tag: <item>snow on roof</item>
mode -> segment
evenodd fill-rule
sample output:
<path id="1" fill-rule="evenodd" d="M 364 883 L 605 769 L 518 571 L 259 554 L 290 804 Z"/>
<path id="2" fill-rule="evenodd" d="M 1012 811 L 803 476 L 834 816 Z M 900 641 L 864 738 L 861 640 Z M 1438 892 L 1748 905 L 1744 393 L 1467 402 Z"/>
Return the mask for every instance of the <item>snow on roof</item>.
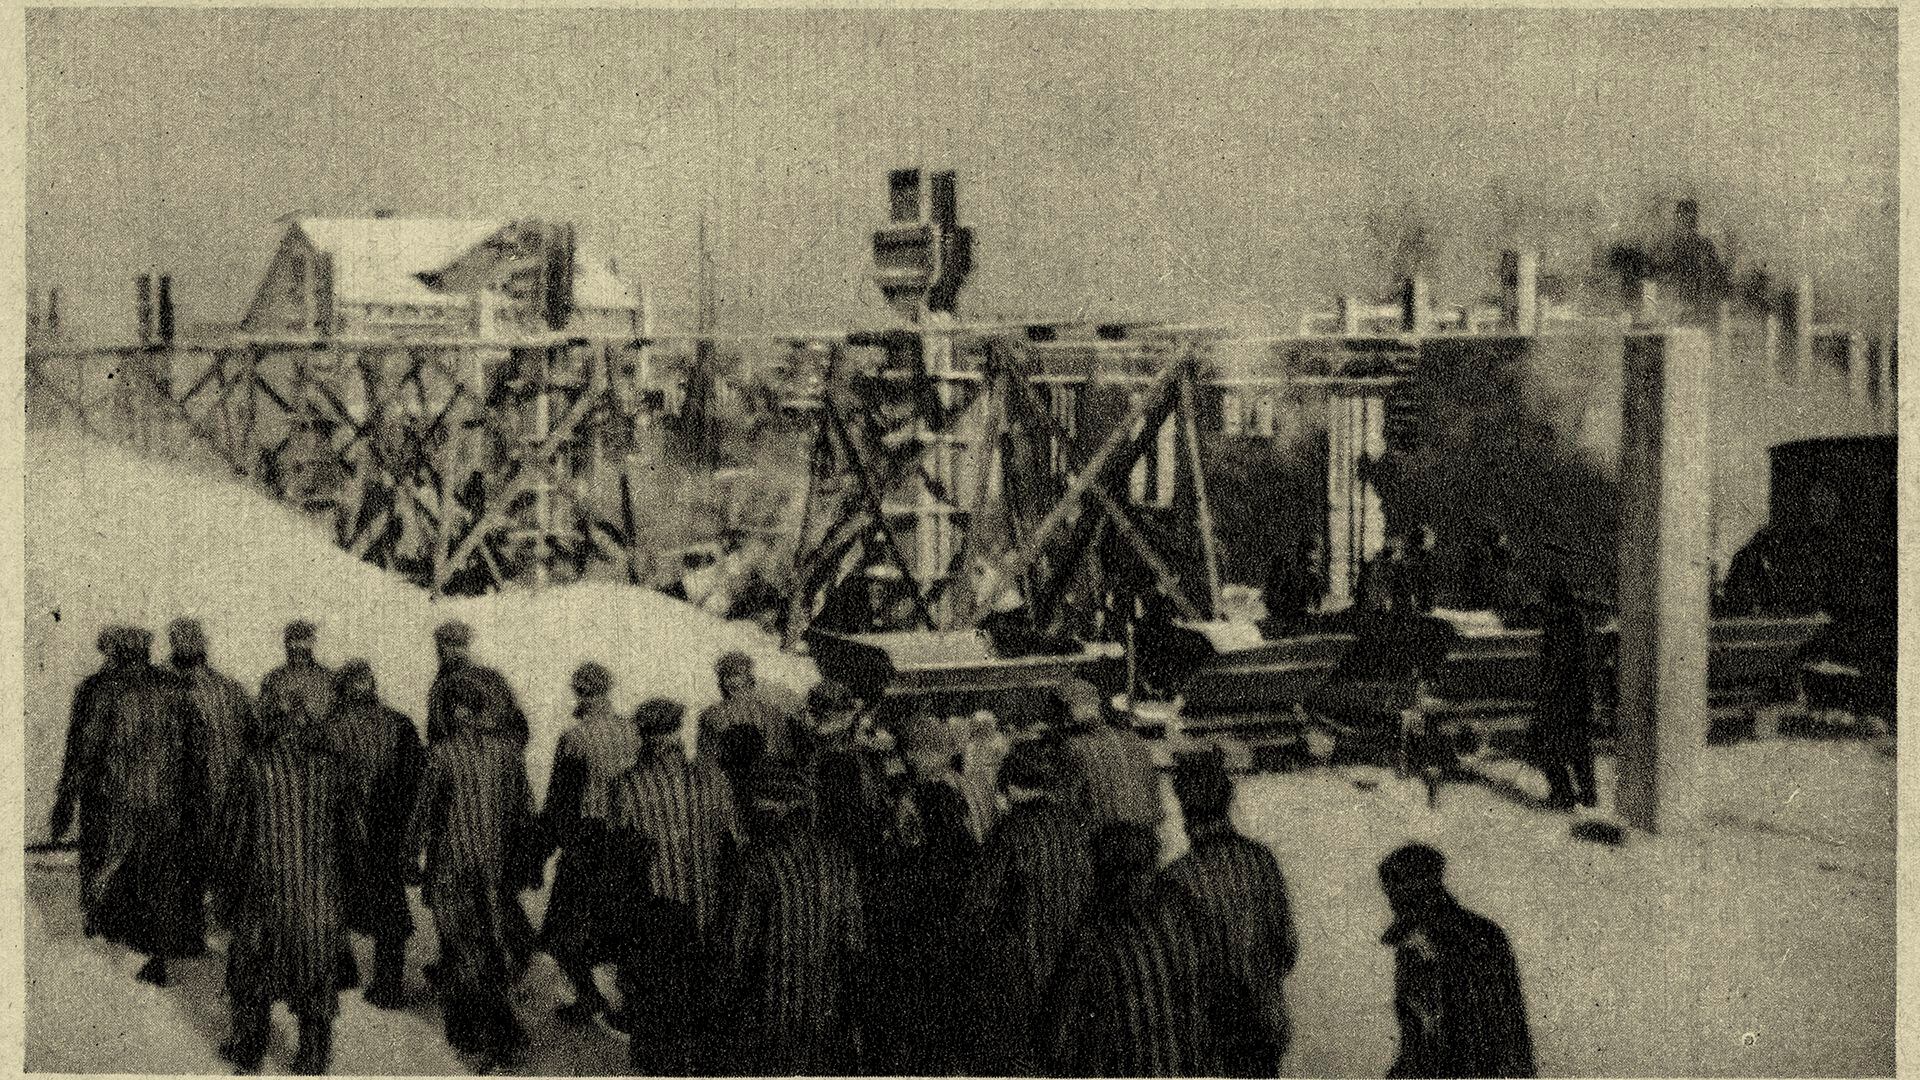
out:
<path id="1" fill-rule="evenodd" d="M 638 298 L 632 285 L 623 278 L 614 274 L 602 263 L 586 258 L 576 252 L 574 294 L 575 305 L 581 307 L 632 308 L 638 306 Z"/>
<path id="2" fill-rule="evenodd" d="M 445 268 L 463 254 L 510 225 L 508 220 L 461 220 L 398 217 L 392 218 L 301 218 L 295 223 L 315 248 L 332 256 L 333 290 L 337 299 L 361 302 L 396 303 L 432 303 L 445 299 L 422 283 L 417 275 Z"/>

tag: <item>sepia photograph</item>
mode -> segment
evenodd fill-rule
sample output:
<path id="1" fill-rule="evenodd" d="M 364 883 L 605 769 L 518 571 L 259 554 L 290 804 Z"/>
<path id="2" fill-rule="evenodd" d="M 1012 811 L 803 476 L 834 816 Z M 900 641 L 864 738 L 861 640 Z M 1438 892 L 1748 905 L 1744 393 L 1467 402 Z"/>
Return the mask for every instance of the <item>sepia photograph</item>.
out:
<path id="1" fill-rule="evenodd" d="M 1871 1077 L 1896 1073 L 1900 42 L 1895 8 L 1050 9 L 41 7 L 24 10 L 23 708 L 23 1064 L 31 1074 L 1149 1077 Z"/>

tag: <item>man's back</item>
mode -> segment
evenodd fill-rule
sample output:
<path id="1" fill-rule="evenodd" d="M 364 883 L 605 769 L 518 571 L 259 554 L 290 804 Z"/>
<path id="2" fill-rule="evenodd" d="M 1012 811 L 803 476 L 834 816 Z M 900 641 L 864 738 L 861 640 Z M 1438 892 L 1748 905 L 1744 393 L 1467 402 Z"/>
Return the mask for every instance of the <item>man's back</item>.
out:
<path id="1" fill-rule="evenodd" d="M 639 762 L 611 785 L 611 824 L 617 829 L 630 829 L 658 844 L 651 875 L 655 895 L 688 903 L 693 909 L 697 925 L 704 931 L 714 917 L 724 859 L 729 845 L 737 845 L 741 834 L 733 795 L 726 777 L 704 759 L 688 762 L 676 746 L 657 744 L 643 751 Z"/>
<path id="2" fill-rule="evenodd" d="M 427 851 L 427 872 L 421 895 L 429 905 L 480 890 L 496 890 L 508 885 L 514 868 L 509 863 L 517 844 L 523 841 L 531 807 L 524 769 L 517 747 L 508 739 L 464 735 L 450 738 L 431 747 L 412 821 L 412 834 Z"/>
<path id="3" fill-rule="evenodd" d="M 787 690 L 767 684 L 757 684 L 710 705 L 700 713 L 698 724 L 701 753 L 705 755 L 719 737 L 735 726 L 748 724 L 760 731 L 763 741 L 763 755 L 766 760 L 779 763 L 789 763 L 795 760 L 797 745 L 795 728 L 803 709 L 802 703 Z"/>
<path id="4" fill-rule="evenodd" d="M 205 762 L 211 805 L 220 806 L 227 790 L 229 774 L 245 753 L 247 730 L 252 711 L 252 703 L 240 682 L 202 662 L 179 671 L 201 719 L 204 747 L 201 752 Z"/>
<path id="5" fill-rule="evenodd" d="M 1536 1072 L 1525 998 L 1514 956 L 1506 934 L 1492 922 L 1448 899 L 1418 914 L 1396 920 L 1384 940 L 1396 950 L 1396 1005 L 1402 1036 L 1399 1056 L 1387 1075 L 1391 1077 L 1530 1077 Z"/>
<path id="6" fill-rule="evenodd" d="M 1136 732 L 1102 725 L 1081 731 L 1069 732 L 1064 743 L 1075 763 L 1090 821 L 1095 826 L 1116 822 L 1132 822 L 1156 829 L 1164 816 L 1158 773 L 1148 747 Z"/>
<path id="7" fill-rule="evenodd" d="M 1224 1041 L 1231 1044 L 1228 1076 L 1253 1071 L 1269 1076 L 1285 1049 L 1289 1031 L 1282 981 L 1293 969 L 1297 953 L 1297 939 L 1286 886 L 1278 864 L 1269 849 L 1235 832 L 1226 821 L 1189 825 L 1190 850 L 1163 871 L 1163 881 L 1188 897 L 1198 930 L 1207 935 L 1222 972 L 1214 993 L 1216 1029 Z"/>
<path id="8" fill-rule="evenodd" d="M 986 925 L 988 933 L 1011 933 L 1016 941 L 1025 975 L 1034 993 L 1044 989 L 1060 953 L 1081 914 L 1092 885 L 1093 872 L 1086 821 L 1079 813 L 1048 798 L 1017 805 L 998 823 L 983 850 L 968 890 L 964 908 L 972 925 Z"/>
<path id="9" fill-rule="evenodd" d="M 257 720 L 261 726 L 254 732 L 253 741 L 256 745 L 271 742 L 289 726 L 307 722 L 324 722 L 332 713 L 335 677 L 331 671 L 310 658 L 302 658 L 277 667 L 263 678 L 257 702 Z"/>
<path id="10" fill-rule="evenodd" d="M 1091 913 L 1063 958 L 1048 1001 L 1048 1064 L 1054 1074 L 1066 1076 L 1215 1076 L 1219 1069 L 1204 999 L 1210 975 L 1208 948 L 1182 893 L 1162 887 L 1150 889 L 1138 899 Z"/>

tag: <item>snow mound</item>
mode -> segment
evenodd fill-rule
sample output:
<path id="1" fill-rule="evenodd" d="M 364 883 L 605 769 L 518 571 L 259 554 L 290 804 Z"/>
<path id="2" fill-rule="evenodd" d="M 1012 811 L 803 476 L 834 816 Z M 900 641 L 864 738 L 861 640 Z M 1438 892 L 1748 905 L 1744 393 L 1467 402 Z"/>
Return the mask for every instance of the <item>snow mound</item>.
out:
<path id="1" fill-rule="evenodd" d="M 99 661 L 94 640 L 102 625 L 133 622 L 155 631 L 155 658 L 164 658 L 164 624 L 186 614 L 204 620 L 216 665 L 251 688 L 282 659 L 281 629 L 296 617 L 319 625 L 318 655 L 329 666 L 359 655 L 372 661 L 384 699 L 423 724 L 426 695 L 436 664 L 430 633 L 442 620 L 459 617 L 475 628 L 475 658 L 499 668 L 514 686 L 531 721 L 530 766 L 537 792 L 543 789 L 554 742 L 571 721 L 568 679 L 579 662 L 597 659 L 615 674 L 614 704 L 624 710 L 653 695 L 685 701 L 691 716 L 717 696 L 711 664 L 725 650 L 742 649 L 757 659 L 763 679 L 801 689 L 815 679 L 811 662 L 779 652 L 776 642 L 748 624 L 725 622 L 650 590 L 600 584 L 440 600 L 340 550 L 315 521 L 243 484 L 181 470 L 73 433 L 30 431 L 25 454 L 25 725 L 27 833 L 38 838 L 54 797 L 72 689 Z"/>

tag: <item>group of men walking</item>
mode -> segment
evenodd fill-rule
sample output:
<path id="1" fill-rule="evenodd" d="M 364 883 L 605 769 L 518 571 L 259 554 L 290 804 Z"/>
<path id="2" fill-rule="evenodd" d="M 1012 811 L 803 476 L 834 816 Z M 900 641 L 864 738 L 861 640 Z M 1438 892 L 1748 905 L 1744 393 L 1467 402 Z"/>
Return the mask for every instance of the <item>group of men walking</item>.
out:
<path id="1" fill-rule="evenodd" d="M 371 666 L 355 659 L 330 672 L 314 658 L 310 623 L 286 628 L 287 663 L 266 676 L 256 699 L 209 665 L 201 627 L 186 619 L 170 626 L 171 663 L 153 665 L 147 632 L 118 626 L 100 635 L 106 665 L 77 689 L 52 833 L 65 836 L 78 806 L 86 929 L 149 955 L 139 977 L 165 986 L 168 960 L 205 951 L 205 899 L 230 938 L 226 981 L 234 1025 L 221 1053 L 244 1072 L 262 1064 L 271 1005 L 285 1001 L 301 1024 L 295 1070 L 326 1071 L 339 992 L 360 984 L 348 935 L 371 938 L 376 962 L 364 996 L 378 1008 L 406 1008 L 405 946 L 414 929 L 406 888 L 417 883 L 439 941 L 428 968 L 450 1044 L 484 1072 L 514 1064 L 527 1045 L 512 993 L 537 951 L 549 952 L 574 989 L 559 1018 L 625 1031 L 637 1074 L 1275 1075 L 1292 1036 L 1283 987 L 1299 953 L 1285 881 L 1272 853 L 1231 826 L 1232 783 L 1217 755 L 1182 757 L 1173 784 L 1191 842 L 1184 856 L 1160 868 L 1161 783 L 1146 746 L 1086 683 L 1062 685 L 1052 714 L 1008 728 L 992 718 L 878 717 L 843 686 L 823 681 L 801 701 L 757 682 L 749 657 L 729 653 L 715 667 L 723 698 L 698 717 L 698 753 L 682 753 L 683 705 L 656 698 L 623 715 L 611 706 L 612 673 L 590 662 L 573 673 L 574 723 L 559 739 L 544 803 L 536 812 L 526 773 L 527 720 L 503 675 L 470 660 L 471 631 L 453 622 L 435 632 L 441 665 L 428 697 L 425 744 L 410 719 L 382 703 Z M 1397 852 L 1381 870 L 1393 911 L 1403 1049 L 1394 1075 L 1529 1075 L 1533 1063 L 1512 955 L 1497 927 L 1457 906 L 1440 884 L 1440 855 L 1425 848 Z M 555 877 L 538 933 L 521 899 L 544 884 L 549 863 Z"/>

